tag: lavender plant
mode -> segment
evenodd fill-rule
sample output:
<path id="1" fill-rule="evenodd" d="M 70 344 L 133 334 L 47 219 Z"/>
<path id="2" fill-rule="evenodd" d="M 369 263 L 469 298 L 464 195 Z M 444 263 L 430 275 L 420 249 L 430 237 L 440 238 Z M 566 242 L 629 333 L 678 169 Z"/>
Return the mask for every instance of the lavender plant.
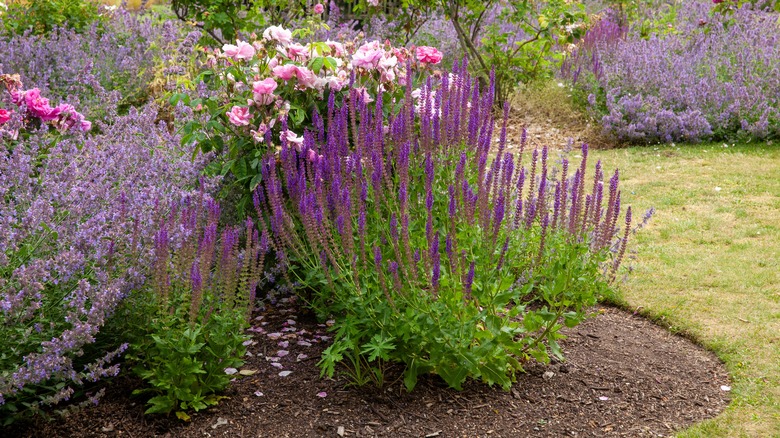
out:
<path id="1" fill-rule="evenodd" d="M 333 375 L 338 364 L 350 364 L 353 376 L 374 375 L 380 381 L 384 362 L 403 363 L 405 384 L 411 390 L 422 373 L 435 373 L 456 389 L 469 377 L 507 388 L 530 358 L 544 362 L 559 354 L 560 327 L 577 325 L 584 317 L 584 311 L 608 286 L 623 258 L 632 220 L 631 207 L 620 220 L 621 205 L 617 171 L 605 187 L 602 168 L 598 163 L 594 181 L 586 183 L 587 146 L 582 146 L 583 161 L 575 168 L 564 158 L 559 179 L 554 179 L 548 149 L 534 151 L 528 166 L 506 148 L 506 116 L 497 147 L 492 147 L 494 87 L 484 90 L 468 76 L 465 62 L 439 83 L 430 78 L 422 89 L 417 110 L 409 91 L 400 112 L 385 120 L 386 103 L 381 93 L 372 104 L 355 94 L 339 109 L 332 100 L 317 129 L 305 133 L 301 152 L 283 140 L 281 154 L 264 159 L 262 189 L 255 192 L 255 204 L 278 257 L 294 264 L 293 274 L 307 289 L 303 295 L 322 317 L 335 315 L 335 339 L 321 359 L 322 374 Z"/>
<path id="2" fill-rule="evenodd" d="M 619 140 L 637 143 L 741 139 L 772 139 L 780 134 L 780 102 L 774 92 L 780 85 L 780 75 L 775 67 L 780 57 L 777 41 L 780 35 L 774 14 L 745 7 L 735 9 L 729 17 L 711 13 L 712 2 L 685 2 L 678 12 L 677 32 L 664 35 L 655 35 L 646 40 L 631 32 L 627 38 L 603 42 L 583 51 L 585 63 L 568 75 L 589 97 L 589 107 L 601 122 L 606 132 Z"/>
<path id="3" fill-rule="evenodd" d="M 167 204 L 187 194 L 196 182 L 205 160 L 190 161 L 177 136 L 155 123 L 157 112 L 151 105 L 116 117 L 112 126 L 96 120 L 99 134 L 91 135 L 75 130 L 67 137 L 52 136 L 47 123 L 32 129 L 24 121 L 26 112 L 18 111 L 0 129 L 0 284 L 0 422 L 6 423 L 76 397 L 83 386 L 119 372 L 114 359 L 127 348 L 120 336 L 109 337 L 105 345 L 95 343 L 120 302 L 145 280 L 145 268 L 152 259 L 153 251 L 151 226 L 156 203 Z M 12 132 L 30 128 L 27 134 L 14 137 Z M 207 190 L 213 190 L 213 181 L 203 180 Z M 6 109 L 14 106 L 7 94 Z"/>
<path id="4" fill-rule="evenodd" d="M 159 228 L 154 237 L 154 253 L 152 279 L 145 291 L 134 294 L 128 301 L 134 312 L 145 316 L 135 319 L 131 356 L 136 364 L 134 369 L 151 387 L 134 392 L 156 394 L 148 402 L 146 413 L 169 413 L 175 410 L 178 417 L 187 420 L 187 410 L 200 410 L 217 403 L 220 398 L 216 393 L 227 387 L 236 368 L 242 365 L 248 337 L 245 333 L 268 246 L 268 234 L 259 235 L 252 221 L 245 221 L 246 242 L 242 251 L 239 244 L 240 228 L 227 228 L 218 234 L 220 206 L 202 193 L 195 197 L 185 199 L 182 205 L 173 205 L 168 214 L 158 213 Z"/>

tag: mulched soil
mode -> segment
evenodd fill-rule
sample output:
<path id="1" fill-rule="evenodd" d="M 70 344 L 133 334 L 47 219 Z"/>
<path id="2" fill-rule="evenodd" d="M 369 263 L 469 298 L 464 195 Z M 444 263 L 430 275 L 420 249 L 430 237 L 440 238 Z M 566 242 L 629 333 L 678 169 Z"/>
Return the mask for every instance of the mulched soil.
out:
<path id="1" fill-rule="evenodd" d="M 547 365 L 529 364 L 510 392 L 472 382 L 461 391 L 449 390 L 437 376 L 422 377 L 413 393 L 405 392 L 397 370 L 388 370 L 386 386 L 347 387 L 349 381 L 342 377 L 336 380 L 320 379 L 316 362 L 329 341 L 327 327 L 300 313 L 290 304 L 267 309 L 254 320 L 254 344 L 249 347 L 251 355 L 243 369 L 257 372 L 235 381 L 218 407 L 194 415 L 188 424 L 171 417 L 143 416 L 143 400 L 127 396 L 140 382 L 128 376 L 114 379 L 100 405 L 49 423 L 44 421 L 2 432 L 1 436 L 47 437 L 329 437 L 514 437 L 667 436 L 684 427 L 717 415 L 727 406 L 729 378 L 722 364 L 710 353 L 640 317 L 612 308 L 594 308 L 594 317 L 565 333 L 570 337 L 562 343 L 566 362 Z"/>

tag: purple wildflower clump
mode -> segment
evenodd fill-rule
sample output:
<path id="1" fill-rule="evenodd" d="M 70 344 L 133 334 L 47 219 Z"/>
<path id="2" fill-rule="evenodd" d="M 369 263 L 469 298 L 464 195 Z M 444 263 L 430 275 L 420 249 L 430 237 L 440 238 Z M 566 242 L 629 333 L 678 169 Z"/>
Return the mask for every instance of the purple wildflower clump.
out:
<path id="1" fill-rule="evenodd" d="M 130 324 L 132 341 L 130 348 L 136 365 L 133 370 L 151 386 L 145 391 L 157 394 L 147 402 L 147 413 L 167 413 L 192 409 L 198 411 L 218 401 L 210 395 L 226 389 L 232 378 L 225 369 L 241 367 L 249 338 L 245 333 L 254 304 L 255 294 L 262 275 L 265 256 L 269 249 L 268 232 L 260 233 L 250 218 L 241 226 L 219 228 L 220 206 L 203 191 L 168 205 L 159 205 L 156 216 L 157 230 L 154 235 L 154 254 L 150 281 L 128 299 L 135 325 Z"/>
<path id="2" fill-rule="evenodd" d="M 711 15 L 712 2 L 702 1 L 682 2 L 677 15 L 676 32 L 650 35 L 646 40 L 632 30 L 624 38 L 611 22 L 600 23 L 592 31 L 613 37 L 583 41 L 573 57 L 565 65 L 565 75 L 583 92 L 589 95 L 589 107 L 600 120 L 605 131 L 619 140 L 635 143 L 737 139 L 771 139 L 780 135 L 780 103 L 776 91 L 780 85 L 780 73 L 776 67 L 780 59 L 780 31 L 776 24 L 776 14 L 747 6 L 734 10 L 729 16 Z"/>
<path id="3" fill-rule="evenodd" d="M 305 132 L 301 150 L 283 143 L 280 154 L 269 153 L 263 163 L 263 180 L 254 197 L 262 229 L 271 230 L 272 246 L 287 255 L 293 265 L 293 274 L 314 296 L 310 301 L 319 315 L 337 315 L 335 344 L 323 354 L 323 373 L 332 374 L 336 364 L 349 354 L 353 365 L 387 359 L 406 365 L 405 385 L 411 390 L 419 373 L 434 372 L 458 389 L 467 376 L 508 387 L 520 366 L 516 359 L 547 358 L 547 345 L 554 345 L 552 324 L 567 311 L 581 312 L 607 285 L 620 264 L 631 225 L 630 213 L 620 222 L 621 202 L 617 171 L 605 186 L 600 163 L 594 179 L 586 177 L 587 144 L 582 147 L 583 160 L 570 173 L 568 160 L 563 160 L 563 172 L 552 172 L 547 149 L 533 151 L 531 162 L 524 166 L 523 154 L 506 151 L 506 128 L 508 107 L 495 145 L 494 87 L 483 88 L 468 75 L 465 61 L 439 80 L 428 79 L 415 100 L 409 92 L 404 102 L 388 102 L 381 93 L 370 103 L 354 90 L 337 110 L 331 100 L 324 127 Z M 529 299 L 541 301 L 541 309 L 526 308 Z M 512 318 L 523 315 L 523 324 Z M 365 350 L 373 353 L 359 360 Z M 401 105 L 395 113 L 389 106 Z M 493 345 L 488 352 L 480 346 Z"/>
<path id="4" fill-rule="evenodd" d="M 48 125 L 26 126 L 19 112 L 1 128 L 22 131 L 16 138 L 0 137 L 0 334 L 3 356 L 0 360 L 0 413 L 28 412 L 66 400 L 82 385 L 119 372 L 114 360 L 127 346 L 119 340 L 105 351 L 90 347 L 126 296 L 145 282 L 154 255 L 155 215 L 160 205 L 169 205 L 191 193 L 205 164 L 205 159 L 189 160 L 189 151 L 180 146 L 180 139 L 157 121 L 157 110 L 151 104 L 118 117 L 111 125 L 96 120 L 98 135 L 74 130 L 64 137 L 49 131 Z M 207 192 L 215 189 L 215 181 L 203 179 L 201 184 Z"/>
<path id="5" fill-rule="evenodd" d="M 127 105 L 142 105 L 157 89 L 170 88 L 185 71 L 186 62 L 201 34 L 197 31 L 187 34 L 185 27 L 177 20 L 164 20 L 149 14 L 130 13 L 122 8 L 111 13 L 111 18 L 100 25 L 96 23 L 82 33 L 66 28 L 59 28 L 44 36 L 28 34 L 0 36 L 0 74 L 18 74 L 27 86 L 40 88 L 42 94 L 57 100 L 64 100 L 83 110 L 89 118 L 95 118 L 106 105 L 106 98 Z"/>

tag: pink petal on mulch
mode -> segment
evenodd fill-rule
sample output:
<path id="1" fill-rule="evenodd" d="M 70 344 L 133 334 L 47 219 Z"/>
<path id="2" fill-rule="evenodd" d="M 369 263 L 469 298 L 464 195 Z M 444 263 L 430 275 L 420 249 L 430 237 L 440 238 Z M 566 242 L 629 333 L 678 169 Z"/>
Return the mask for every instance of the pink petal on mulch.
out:
<path id="1" fill-rule="evenodd" d="M 281 363 L 277 362 L 273 362 L 272 361 L 271 366 L 281 369 L 283 368 L 283 365 Z"/>
<path id="2" fill-rule="evenodd" d="M 260 391 L 256 391 L 254 394 L 255 396 L 260 397 L 264 396 L 264 394 Z"/>
<path id="3" fill-rule="evenodd" d="M 304 346 L 308 347 L 312 345 L 310 342 L 304 341 L 299 341 L 298 340 L 297 345 Z"/>
<path id="4" fill-rule="evenodd" d="M 299 362 L 308 358 L 309 356 L 305 354 L 301 353 L 302 354 L 298 354 L 296 358 L 296 361 Z"/>
<path id="5" fill-rule="evenodd" d="M 279 339 L 282 335 L 282 333 L 276 332 L 274 333 L 270 333 L 267 335 L 270 339 L 274 340 Z"/>
<path id="6" fill-rule="evenodd" d="M 288 351 L 284 350 L 280 350 L 275 354 L 279 357 L 284 357 L 288 355 L 289 353 Z"/>
<path id="7" fill-rule="evenodd" d="M 284 377 L 289 376 L 292 372 L 293 371 L 285 370 L 287 371 L 282 371 L 278 374 L 280 377 Z"/>
<path id="8" fill-rule="evenodd" d="M 289 344 L 289 341 L 285 340 L 283 341 L 278 342 L 278 346 L 282 348 L 288 348 Z"/>
<path id="9" fill-rule="evenodd" d="M 316 394 L 317 396 L 318 397 L 323 398 L 327 397 L 327 392 L 322 391 L 324 392 L 320 392 Z"/>

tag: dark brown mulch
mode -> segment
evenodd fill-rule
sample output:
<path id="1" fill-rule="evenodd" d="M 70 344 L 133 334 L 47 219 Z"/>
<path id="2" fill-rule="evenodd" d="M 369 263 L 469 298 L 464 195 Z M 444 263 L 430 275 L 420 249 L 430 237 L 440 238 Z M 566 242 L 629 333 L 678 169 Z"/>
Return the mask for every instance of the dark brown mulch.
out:
<path id="1" fill-rule="evenodd" d="M 143 401 L 126 397 L 137 382 L 130 378 L 116 379 L 100 405 L 54 422 L 37 424 L 0 433 L 4 436 L 54 437 L 239 437 L 250 436 L 289 437 L 352 436 L 419 437 L 632 436 L 667 436 L 680 429 L 718 414 L 728 404 L 728 377 L 721 363 L 710 353 L 640 317 L 612 308 L 599 308 L 595 317 L 566 332 L 570 338 L 563 343 L 566 362 L 547 365 L 530 364 L 510 392 L 471 382 L 461 392 L 446 388 L 436 376 L 421 379 L 413 393 L 406 393 L 401 382 L 391 382 L 380 390 L 373 386 L 345 388 L 346 379 L 332 380 L 320 379 L 316 361 L 328 342 L 325 328 L 304 317 L 296 318 L 293 311 L 268 311 L 257 323 L 256 344 L 249 347 L 253 355 L 243 369 L 258 371 L 234 383 L 219 407 L 194 415 L 188 424 L 171 418 L 143 416 Z M 277 363 L 291 374 L 281 378 L 281 369 L 271 366 L 275 354 Z M 391 369 L 387 374 L 392 378 L 399 376 Z M 279 358 L 278 349 L 290 352 Z"/>

